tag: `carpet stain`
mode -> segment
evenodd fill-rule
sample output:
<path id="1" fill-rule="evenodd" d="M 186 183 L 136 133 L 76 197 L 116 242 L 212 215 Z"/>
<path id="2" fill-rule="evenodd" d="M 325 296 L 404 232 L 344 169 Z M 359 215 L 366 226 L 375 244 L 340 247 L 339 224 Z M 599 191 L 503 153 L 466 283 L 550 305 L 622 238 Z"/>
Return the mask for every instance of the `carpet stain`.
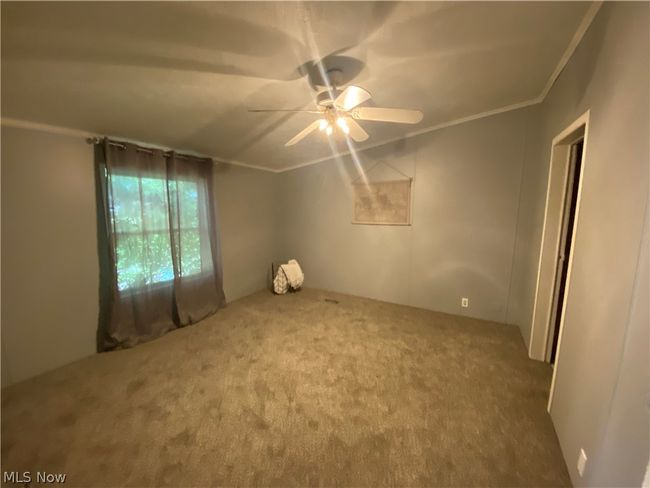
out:
<path id="1" fill-rule="evenodd" d="M 208 319 L 132 349 L 96 355 L 2 390 L 2 430 L 1 459 L 4 471 L 47 471 L 67 473 L 68 486 L 464 486 L 570 486 L 569 478 L 546 407 L 551 376 L 550 366 L 528 359 L 520 333 L 515 327 L 305 288 L 300 292 L 277 297 L 266 290 L 234 302 Z"/>

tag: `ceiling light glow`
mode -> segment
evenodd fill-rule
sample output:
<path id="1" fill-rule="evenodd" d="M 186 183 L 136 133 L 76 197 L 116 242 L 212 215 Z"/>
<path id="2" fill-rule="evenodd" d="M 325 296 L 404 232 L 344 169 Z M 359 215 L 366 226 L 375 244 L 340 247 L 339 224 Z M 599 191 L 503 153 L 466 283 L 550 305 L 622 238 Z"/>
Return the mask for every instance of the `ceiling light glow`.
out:
<path id="1" fill-rule="evenodd" d="M 345 134 L 349 134 L 350 131 L 346 121 L 345 120 L 345 119 L 338 117 L 336 123 L 337 121 L 337 124 Z"/>

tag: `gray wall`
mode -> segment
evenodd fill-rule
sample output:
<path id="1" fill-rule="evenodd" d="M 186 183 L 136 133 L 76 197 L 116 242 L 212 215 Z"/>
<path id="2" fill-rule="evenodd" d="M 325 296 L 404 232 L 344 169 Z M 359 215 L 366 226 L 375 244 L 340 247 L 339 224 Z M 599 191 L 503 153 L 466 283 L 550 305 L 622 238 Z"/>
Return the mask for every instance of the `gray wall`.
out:
<path id="1" fill-rule="evenodd" d="M 536 288 L 537 268 L 542 235 L 541 227 L 543 219 L 548 172 L 544 164 L 538 164 L 536 159 L 542 151 L 542 146 L 540 106 L 537 105 L 529 108 L 531 115 L 522 172 L 518 217 L 516 226 L 517 230 L 513 255 L 513 263 L 508 312 L 506 318 L 507 323 L 519 325 L 525 344 L 529 346 L 534 301 Z"/>
<path id="2" fill-rule="evenodd" d="M 278 213 L 274 202 L 276 194 L 276 179 L 278 175 L 274 173 L 230 165 L 220 165 L 215 166 L 215 190 L 217 201 L 224 276 L 224 290 L 228 301 L 232 301 L 257 291 L 270 284 L 270 266 L 272 261 L 277 259 L 279 242 L 277 229 Z"/>
<path id="3" fill-rule="evenodd" d="M 2 276 L 2 386 L 28 378 L 94 353 L 98 308 L 98 271 L 95 192 L 92 148 L 81 138 L 2 126 Z M 269 265 L 277 251 L 273 189 L 275 174 L 251 169 L 219 164 L 215 168 L 215 186 L 221 234 L 225 294 L 229 302 L 266 286 Z"/>
<path id="4" fill-rule="evenodd" d="M 590 476 L 591 484 L 605 486 L 642 486 L 644 467 L 649 463 L 648 450 L 650 423 L 650 408 L 646 408 L 650 399 L 648 395 L 649 384 L 648 379 L 649 374 L 648 349 L 650 342 L 650 309 L 648 305 L 650 294 L 649 278 L 650 272 L 650 243 L 648 239 L 648 221 L 646 215 L 646 227 L 636 274 L 636 282 L 622 359 L 619 369 L 618 378 L 612 401 L 607 428 Z"/>
<path id="5" fill-rule="evenodd" d="M 2 311 L 3 365 L 7 370 L 9 382 L 16 382 L 88 355 L 94 353 L 98 308 L 98 273 L 93 155 L 92 148 L 81 139 L 3 127 L 2 132 L 2 170 L 1 193 L 2 215 Z"/>
<path id="6" fill-rule="evenodd" d="M 530 110 L 522 109 L 452 127 L 358 153 L 359 163 L 367 170 L 380 161 L 388 163 L 404 174 L 414 177 L 413 210 L 412 226 L 382 226 L 352 225 L 351 183 L 359 174 L 351 157 L 328 161 L 280 174 L 280 195 L 285 217 L 282 248 L 287 255 L 298 259 L 305 270 L 307 285 L 450 313 L 464 314 L 489 320 L 506 321 L 521 175 Z M 368 180 L 395 179 L 403 177 L 381 163 L 368 173 Z M 467 310 L 460 307 L 461 296 L 470 298 L 470 306 Z"/>
<path id="7" fill-rule="evenodd" d="M 584 184 L 576 236 L 571 285 L 566 305 L 565 324 L 558 364 L 555 397 L 551 413 L 572 479 L 576 485 L 605 484 L 610 480 L 601 469 L 606 463 L 613 474 L 615 461 L 599 452 L 607 436 L 618 436 L 612 431 L 614 394 L 623 395 L 627 388 L 620 385 L 622 371 L 634 377 L 628 381 L 645 383 L 645 394 L 625 398 L 627 414 L 643 421 L 625 441 L 626 451 L 618 455 L 618 462 L 625 454 L 636 461 L 627 472 L 626 481 L 640 483 L 648 458 L 647 390 L 648 386 L 648 347 L 640 353 L 624 346 L 625 338 L 639 333 L 635 320 L 629 321 L 650 176 L 648 147 L 649 121 L 649 5 L 645 3 L 605 3 L 574 54 L 539 110 L 538 140 L 530 145 L 538 150 L 527 153 L 522 191 L 513 283 L 518 283 L 520 292 L 513 290 L 509 321 L 519 324 L 527 341 L 530 336 L 533 294 L 542 224 L 551 139 L 589 108 L 591 115 L 583 178 Z M 584 479 L 577 476 L 576 463 L 581 446 L 589 458 Z M 648 307 L 647 293 L 638 306 Z M 629 455 L 632 445 L 638 451 Z"/>

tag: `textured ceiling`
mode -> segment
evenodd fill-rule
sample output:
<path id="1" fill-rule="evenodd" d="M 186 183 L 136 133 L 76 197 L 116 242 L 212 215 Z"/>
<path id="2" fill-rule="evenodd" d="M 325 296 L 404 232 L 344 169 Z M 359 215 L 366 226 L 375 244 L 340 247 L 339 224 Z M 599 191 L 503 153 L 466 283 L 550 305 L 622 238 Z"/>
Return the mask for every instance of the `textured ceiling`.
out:
<path id="1" fill-rule="evenodd" d="M 415 108 L 424 111 L 424 120 L 415 127 L 362 121 L 370 137 L 366 146 L 401 137 L 405 133 L 539 98 L 591 5 L 577 2 L 438 2 L 379 3 L 289 2 L 237 3 L 177 2 L 43 2 L 2 2 L 2 116 L 138 140 L 274 169 L 286 168 L 331 155 L 333 146 L 347 149 L 345 140 L 330 145 L 324 135 L 316 132 L 289 149 L 283 144 L 313 120 L 314 114 L 248 113 L 249 108 L 313 108 L 315 92 L 305 71 L 314 61 L 323 58 L 330 67 L 341 67 L 349 81 L 370 91 L 377 106 Z"/>

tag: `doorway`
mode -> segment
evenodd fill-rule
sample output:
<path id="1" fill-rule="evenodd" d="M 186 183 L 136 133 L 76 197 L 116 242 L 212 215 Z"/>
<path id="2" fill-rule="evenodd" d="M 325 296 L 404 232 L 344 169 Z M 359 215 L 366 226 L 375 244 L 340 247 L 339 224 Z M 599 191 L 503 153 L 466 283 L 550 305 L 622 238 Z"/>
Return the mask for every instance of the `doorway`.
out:
<path id="1" fill-rule="evenodd" d="M 569 263 L 577 203 L 578 189 L 580 180 L 584 142 L 584 136 L 569 146 L 569 162 L 566 183 L 564 203 L 561 219 L 561 231 L 557 254 L 557 262 L 549 328 L 546 351 L 546 361 L 554 365 L 556 357 L 562 311 L 565 295 Z"/>
<path id="2" fill-rule="evenodd" d="M 549 401 L 549 409 L 552 399 L 556 372 L 562 357 L 561 348 L 564 317 L 567 302 L 570 298 L 571 272 L 576 232 L 579 225 L 579 214 L 582 183 L 584 179 L 585 161 L 588 139 L 589 112 L 586 112 L 552 140 L 545 209 L 532 320 L 529 354 L 531 358 L 554 364 L 553 378 Z"/>

